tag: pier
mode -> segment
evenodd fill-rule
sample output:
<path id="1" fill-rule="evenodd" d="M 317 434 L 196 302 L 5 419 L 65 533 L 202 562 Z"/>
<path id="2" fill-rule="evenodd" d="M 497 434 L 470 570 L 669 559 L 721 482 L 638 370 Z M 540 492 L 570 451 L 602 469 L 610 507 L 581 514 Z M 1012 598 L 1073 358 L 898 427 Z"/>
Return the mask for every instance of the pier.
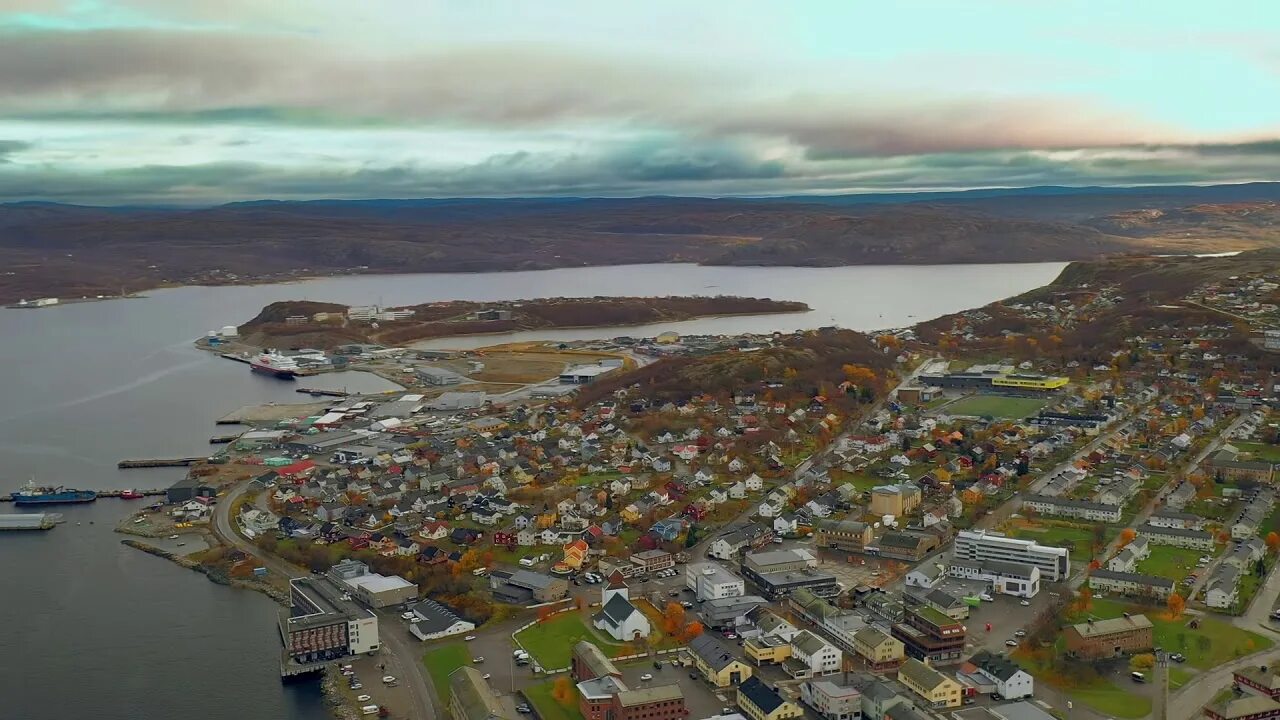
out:
<path id="1" fill-rule="evenodd" d="M 298 393 L 308 394 L 314 396 L 323 396 L 343 398 L 348 397 L 349 393 L 343 390 L 334 390 L 303 388 L 298 388 L 294 391 Z"/>
<path id="2" fill-rule="evenodd" d="M 209 444 L 226 444 L 234 441 L 241 435 L 237 433 L 238 434 L 232 434 L 218 435 L 214 436 L 209 439 Z"/>
<path id="3" fill-rule="evenodd" d="M 119 461 L 117 465 L 118 469 L 153 468 L 170 467 L 185 467 L 193 465 L 200 462 L 205 462 L 210 459 L 204 455 L 197 457 L 185 457 L 181 458 L 124 460 Z"/>
<path id="4" fill-rule="evenodd" d="M 25 514 L 0 514 L 0 531 L 19 530 L 49 530 L 59 523 L 64 522 L 62 515 L 55 513 L 27 513 Z"/>
<path id="5" fill-rule="evenodd" d="M 135 490 L 112 489 L 96 491 L 96 498 L 120 498 L 126 493 L 137 493 L 143 496 L 165 496 L 167 491 L 163 489 Z M 0 495 L 0 502 L 12 502 L 14 497 L 10 494 Z"/>
<path id="6" fill-rule="evenodd" d="M 230 353 L 219 353 L 220 357 L 238 362 L 245 364 L 250 364 L 250 359 L 243 357 Z"/>

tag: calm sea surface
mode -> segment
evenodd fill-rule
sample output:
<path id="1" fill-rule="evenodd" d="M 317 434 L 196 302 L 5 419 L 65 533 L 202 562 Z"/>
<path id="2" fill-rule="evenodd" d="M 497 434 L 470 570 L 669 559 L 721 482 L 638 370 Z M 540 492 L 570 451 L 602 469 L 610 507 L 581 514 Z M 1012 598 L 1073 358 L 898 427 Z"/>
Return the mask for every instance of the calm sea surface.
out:
<path id="1" fill-rule="evenodd" d="M 142 299 L 68 305 L 45 310 L 0 310 L 0 488 L 4 494 L 29 480 L 93 489 L 165 487 L 184 473 L 180 470 L 117 471 L 115 463 L 122 458 L 194 455 L 209 452 L 216 418 L 249 403 L 307 401 L 291 385 L 251 374 L 246 367 L 193 349 L 191 341 L 209 330 L 250 319 L 266 302 L 293 299 L 391 305 L 450 299 L 491 300 L 556 296 L 730 294 L 803 300 L 813 312 L 772 316 L 715 318 L 637 328 L 514 334 L 441 343 L 460 347 L 518 338 L 580 338 L 654 334 L 669 329 L 687 333 L 757 332 L 834 325 L 866 330 L 905 325 L 1023 292 L 1053 280 L 1064 264 L 826 268 L 718 268 L 687 265 L 630 266 L 513 273 L 376 276 L 325 279 L 282 285 L 161 290 Z M 91 716 L 97 720 L 163 720 L 185 716 L 212 720 L 319 719 L 327 717 L 314 685 L 281 685 L 276 674 L 275 604 L 261 595 L 214 585 L 201 576 L 121 545 L 112 530 L 131 502 L 104 498 L 92 504 L 59 508 L 68 521 L 50 532 L 0 534 L 0 613 L 7 627 L 0 633 L 0 717 L 27 720 Z M 308 379 L 306 385 L 372 391 L 393 387 L 372 375 L 348 373 Z"/>

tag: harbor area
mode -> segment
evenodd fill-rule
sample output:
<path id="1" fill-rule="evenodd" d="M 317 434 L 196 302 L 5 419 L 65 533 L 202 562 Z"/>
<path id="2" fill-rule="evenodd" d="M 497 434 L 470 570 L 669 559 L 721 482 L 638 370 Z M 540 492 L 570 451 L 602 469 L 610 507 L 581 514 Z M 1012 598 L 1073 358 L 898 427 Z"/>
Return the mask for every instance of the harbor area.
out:
<path id="1" fill-rule="evenodd" d="M 56 513 L 17 513 L 15 514 L 0 514 L 0 531 L 37 530 L 48 530 L 60 523 L 64 522 L 63 515 Z"/>

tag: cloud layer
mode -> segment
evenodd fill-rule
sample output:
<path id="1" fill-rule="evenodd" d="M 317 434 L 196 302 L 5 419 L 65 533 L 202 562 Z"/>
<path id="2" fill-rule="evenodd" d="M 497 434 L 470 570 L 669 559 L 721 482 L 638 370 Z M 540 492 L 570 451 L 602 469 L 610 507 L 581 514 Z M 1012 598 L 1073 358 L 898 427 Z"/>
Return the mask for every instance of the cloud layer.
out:
<path id="1" fill-rule="evenodd" d="M 437 36 L 413 42 L 393 33 L 394 3 L 371 2 L 366 15 L 352 15 L 349 34 L 333 16 L 306 28 L 285 12 L 265 12 L 250 4 L 122 2 L 86 4 L 28 0 L 0 11 L 0 200 L 53 199 L 83 202 L 209 202 L 253 198 L 573 194 L 771 194 L 1054 184 L 1129 184 L 1237 181 L 1280 178 L 1280 119 L 1261 112 L 1255 128 L 1207 130 L 1168 112 L 1058 79 L 1051 89 L 1014 90 L 1015 77 L 959 89 L 938 50 L 911 57 L 807 57 L 772 48 L 767 57 L 707 51 L 704 63 L 688 45 L 669 52 L 621 34 L 617 43 L 585 42 L 568 27 L 560 44 L 554 27 L 523 38 L 500 37 L 456 17 L 438 18 Z M 956 55 L 955 63 L 993 70 L 1031 50 L 1008 49 L 1007 59 Z M 946 76 L 951 86 L 930 85 L 932 74 Z M 359 31 L 364 21 L 376 22 L 376 32 Z M 1035 72 L 1018 67 L 1018 84 Z M 716 36 L 708 48 L 734 45 Z"/>

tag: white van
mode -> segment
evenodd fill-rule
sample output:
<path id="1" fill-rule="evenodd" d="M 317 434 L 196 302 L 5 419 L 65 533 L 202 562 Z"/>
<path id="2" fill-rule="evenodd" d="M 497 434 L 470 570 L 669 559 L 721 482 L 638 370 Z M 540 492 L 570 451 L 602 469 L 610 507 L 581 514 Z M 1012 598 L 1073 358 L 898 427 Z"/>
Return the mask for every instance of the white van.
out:
<path id="1" fill-rule="evenodd" d="M 472 574 L 477 577 L 486 575 L 489 569 L 482 567 L 474 569 Z"/>
<path id="2" fill-rule="evenodd" d="M 526 567 L 532 567 L 535 563 L 533 559 L 526 557 L 519 560 L 519 565 Z"/>
<path id="3" fill-rule="evenodd" d="M 379 711 L 379 706 L 375 705 L 365 705 L 360 708 L 361 714 L 366 716 L 373 715 L 377 715 Z"/>
<path id="4" fill-rule="evenodd" d="M 1143 673 L 1134 671 L 1136 672 L 1131 672 L 1131 677 L 1134 682 L 1141 683 L 1145 683 L 1146 681 L 1145 675 Z"/>

